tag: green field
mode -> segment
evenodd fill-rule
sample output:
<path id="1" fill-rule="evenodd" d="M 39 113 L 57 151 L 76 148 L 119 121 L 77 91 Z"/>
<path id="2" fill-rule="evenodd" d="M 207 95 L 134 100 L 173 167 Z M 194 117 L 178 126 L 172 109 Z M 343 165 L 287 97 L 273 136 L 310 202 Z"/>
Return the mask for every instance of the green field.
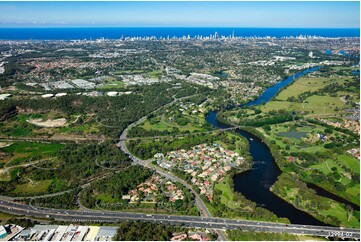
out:
<path id="1" fill-rule="evenodd" d="M 164 117 L 163 116 L 158 118 L 158 121 L 153 123 L 153 124 L 149 121 L 145 121 L 141 127 L 148 131 L 151 130 L 156 130 L 163 131 L 165 130 L 170 131 L 174 128 L 180 129 L 178 130 L 181 131 L 190 131 L 190 132 L 199 130 L 203 130 L 203 128 L 199 125 L 205 122 L 200 117 L 185 115 L 182 116 L 187 119 L 188 119 L 188 124 L 184 125 L 181 125 L 175 122 L 170 121 L 168 120 Z"/>
<path id="2" fill-rule="evenodd" d="M 345 79 L 338 79 L 334 80 L 333 78 L 325 78 L 321 77 L 317 78 L 309 78 L 306 77 L 298 79 L 293 83 L 284 90 L 279 93 L 276 98 L 277 100 L 281 100 L 285 101 L 290 97 L 296 97 L 299 95 L 308 91 L 313 92 L 318 90 L 321 89 L 327 85 L 334 83 L 338 83 L 340 84 L 345 82 Z"/>
<path id="3" fill-rule="evenodd" d="M 301 112 L 310 112 L 304 116 L 318 116 L 333 115 L 337 114 L 336 107 L 340 110 L 348 106 L 339 98 L 341 97 L 322 96 L 313 95 L 307 98 L 304 103 L 299 103 L 287 101 L 271 101 L 264 105 L 259 108 L 264 112 L 269 112 L 269 111 L 285 109 L 286 110 L 293 110 Z"/>
<path id="4" fill-rule="evenodd" d="M 88 122 L 90 123 L 78 124 L 72 124 L 68 126 L 64 127 L 61 127 L 56 129 L 58 133 L 78 134 L 86 135 L 91 134 L 99 134 L 100 130 L 100 126 L 98 123 L 94 122 Z"/>
<path id="5" fill-rule="evenodd" d="M 52 181 L 53 180 L 45 180 L 41 181 L 29 181 L 28 183 L 17 185 L 15 190 L 12 192 L 18 196 L 30 196 L 42 194 L 46 193 L 47 190 Z"/>
<path id="6" fill-rule="evenodd" d="M 102 193 L 103 194 L 99 194 L 96 196 L 96 200 L 98 200 L 102 203 L 116 203 L 120 201 L 118 197 L 113 197 L 110 195 Z"/>
<path id="7" fill-rule="evenodd" d="M 151 78 L 155 78 L 159 79 L 163 74 L 163 72 L 159 70 L 154 70 L 152 71 L 147 73 Z"/>
<path id="8" fill-rule="evenodd" d="M 331 208 L 327 210 L 321 210 L 318 212 L 322 215 L 327 216 L 334 216 L 338 218 L 342 222 L 341 226 L 351 227 L 355 228 L 359 228 L 360 224 L 360 223 L 355 216 L 352 216 L 349 220 L 348 218 L 348 214 L 342 206 L 338 203 L 334 202 L 335 203 L 331 203 Z"/>
<path id="9" fill-rule="evenodd" d="M 316 136 L 317 133 L 324 133 L 325 128 L 319 125 L 311 124 L 307 122 L 302 122 L 303 126 L 293 126 L 294 122 L 287 122 L 287 123 L 271 125 L 271 131 L 266 132 L 263 128 L 257 128 L 257 130 L 262 132 L 268 140 L 272 140 L 281 150 L 285 150 L 288 146 L 288 157 L 293 152 L 304 152 L 310 154 L 329 154 L 324 158 L 320 160 L 312 158 L 308 158 L 308 160 L 301 160 L 297 158 L 295 162 L 297 170 L 303 174 L 302 179 L 308 182 L 313 183 L 327 190 L 356 204 L 359 204 L 359 184 L 353 182 L 351 175 L 344 167 L 348 168 L 355 172 L 359 172 L 360 165 L 358 160 L 345 153 L 332 155 L 324 146 L 325 142 L 321 142 Z M 326 176 L 331 174 L 332 170 L 336 168 L 340 178 L 335 180 L 335 182 L 339 182 L 345 186 L 346 190 L 337 190 L 334 184 L 332 184 L 327 180 L 319 182 L 312 179 L 311 174 L 316 171 L 320 172 Z M 308 136 L 299 140 L 292 138 L 282 137 L 278 135 L 280 132 L 284 132 L 290 129 L 301 132 L 308 132 Z M 329 140 L 342 134 L 340 132 L 334 131 L 333 134 L 329 135 Z M 311 165 L 306 165 L 304 164 L 311 161 Z"/>
<path id="10" fill-rule="evenodd" d="M 102 90 L 107 90 L 116 89 L 123 88 L 125 84 L 123 81 L 109 81 L 111 82 L 107 82 L 103 85 L 97 88 L 97 89 Z"/>
<path id="11" fill-rule="evenodd" d="M 327 139 L 323 141 L 316 136 L 320 134 L 325 134 L 326 126 L 311 123 L 305 120 L 294 121 L 275 124 L 271 124 L 267 127 L 259 127 L 255 129 L 262 133 L 266 139 L 280 155 L 278 163 L 285 167 L 285 172 L 292 170 L 301 175 L 300 179 L 317 185 L 334 194 L 359 205 L 360 184 L 352 178 L 360 172 L 360 161 L 352 157 L 346 151 L 357 146 L 352 135 L 331 128 L 332 132 L 327 134 Z M 262 111 L 254 114 L 240 110 L 229 114 L 232 122 L 239 123 L 242 118 L 255 119 L 267 116 L 268 112 L 283 109 L 290 112 L 295 112 L 300 116 L 308 119 L 321 118 L 343 123 L 344 115 L 348 115 L 344 109 L 351 108 L 352 103 L 359 102 L 359 92 L 355 78 L 348 77 L 306 77 L 298 79 L 292 84 L 278 94 L 275 99 L 265 104 L 253 109 Z M 324 209 L 320 215 L 331 215 L 332 211 L 339 215 L 340 206 L 333 206 L 330 211 Z M 356 221 L 347 221 L 340 215 L 345 225 L 350 226 Z M 351 69 L 348 67 L 338 67 L 330 69 Z M 294 191 L 289 190 L 289 196 L 294 196 Z M 339 148 L 331 148 L 335 143 Z M 286 162 L 286 158 L 294 159 Z M 347 95 L 347 102 L 344 100 Z"/>
<path id="12" fill-rule="evenodd" d="M 214 190 L 218 190 L 221 191 L 221 202 L 228 207 L 235 210 L 244 211 L 253 211 L 252 207 L 247 207 L 240 201 L 236 199 L 235 200 L 233 188 L 230 187 L 229 180 L 232 179 L 230 176 L 226 176 L 223 180 L 223 181 L 218 183 L 214 185 Z"/>
<path id="13" fill-rule="evenodd" d="M 348 89 L 337 89 L 341 90 L 330 93 L 315 93 L 329 87 L 333 84 L 343 86 L 344 84 L 353 85 L 354 81 L 347 77 L 342 78 L 306 77 L 299 79 L 283 90 L 271 101 L 259 107 L 262 112 L 261 116 L 264 115 L 270 111 L 283 109 L 291 111 L 296 111 L 305 113 L 304 116 L 309 117 L 321 116 L 325 117 L 328 116 L 339 117 L 339 115 L 345 113 L 342 109 L 351 107 L 350 105 L 340 99 L 348 94 L 350 96 L 349 100 L 356 102 L 359 100 L 354 98 L 358 96 L 358 90 L 349 86 Z M 303 102 L 298 101 L 298 96 L 305 94 L 302 98 Z"/>
<path id="14" fill-rule="evenodd" d="M 303 122 L 304 126 L 296 126 L 294 122 L 286 122 L 286 123 L 270 125 L 271 131 L 267 132 L 261 128 L 256 129 L 261 132 L 268 138 L 274 141 L 280 147 L 284 148 L 288 145 L 290 148 L 290 152 L 295 151 L 301 151 L 314 153 L 317 152 L 322 152 L 326 151 L 323 143 L 317 143 L 318 139 L 316 136 L 317 133 L 323 133 L 325 128 L 321 126 Z M 308 133 L 306 137 L 299 139 L 288 137 L 281 136 L 280 133 L 291 131 L 294 132 Z"/>
<path id="15" fill-rule="evenodd" d="M 227 230 L 227 236 L 230 241 L 325 241 L 328 239 L 321 237 L 316 237 L 300 235 L 295 235 L 283 233 L 271 233 L 259 232 L 251 231 L 231 230 Z"/>
<path id="16" fill-rule="evenodd" d="M 140 74 L 144 73 L 144 70 L 118 70 L 112 73 L 115 75 L 119 75 L 132 74 Z"/>
<path id="17" fill-rule="evenodd" d="M 338 156 L 338 162 L 343 165 L 354 171 L 360 171 L 360 161 L 354 158 L 347 154 L 342 154 Z"/>
<path id="18" fill-rule="evenodd" d="M 342 205 L 336 201 L 317 195 L 302 182 L 295 178 L 295 174 L 286 173 L 282 173 L 278 178 L 276 182 L 272 187 L 272 191 L 283 199 L 292 204 L 299 209 L 308 213 L 309 213 L 316 218 L 324 222 L 338 226 L 351 227 L 356 228 L 360 226 L 360 223 L 357 218 L 357 214 L 353 212 L 350 217 L 350 212 Z M 337 219 L 341 224 L 336 224 Z"/>
<path id="19" fill-rule="evenodd" d="M 33 137 L 50 138 L 54 134 L 62 133 L 72 135 L 84 135 L 99 134 L 100 130 L 98 123 L 94 121 L 94 117 L 90 115 L 81 115 L 77 114 L 69 115 L 57 112 L 51 111 L 48 113 L 26 114 L 19 114 L 3 123 L 0 127 L 1 133 L 4 138 L 7 138 L 7 136 L 16 137 Z M 61 127 L 39 127 L 35 125 L 28 122 L 29 119 L 42 119 L 43 121 L 48 120 L 58 119 L 59 118 L 65 118 L 67 121 L 65 125 Z"/>
<path id="20" fill-rule="evenodd" d="M 41 157 L 47 156 L 51 154 L 54 154 L 64 147 L 64 145 L 62 144 L 58 144 L 54 143 L 50 144 L 49 143 L 27 142 L 14 142 L 13 144 L 7 147 L 0 149 L 12 155 L 11 159 L 9 160 L 7 165 L 17 165 L 31 158 L 36 157 L 43 156 Z"/>
<path id="21" fill-rule="evenodd" d="M 166 130 L 170 131 L 171 129 L 170 125 L 169 127 L 165 122 L 158 122 L 154 124 L 151 124 L 149 121 L 145 121 L 143 125 L 141 127 L 145 129 L 146 130 L 157 130 L 162 131 Z"/>

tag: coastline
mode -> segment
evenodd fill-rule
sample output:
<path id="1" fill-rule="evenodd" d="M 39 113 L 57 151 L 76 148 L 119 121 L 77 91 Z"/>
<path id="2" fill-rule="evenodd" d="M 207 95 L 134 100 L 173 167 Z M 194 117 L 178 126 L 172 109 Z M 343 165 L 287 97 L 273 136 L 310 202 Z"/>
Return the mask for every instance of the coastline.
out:
<path id="1" fill-rule="evenodd" d="M 153 37 L 166 39 L 175 37 L 188 39 L 188 36 L 192 38 L 199 36 L 209 37 L 217 32 L 219 36 L 238 38 L 243 38 L 274 39 L 272 38 L 284 39 L 291 38 L 289 39 L 322 38 L 359 38 L 360 34 L 360 28 L 277 28 L 233 27 L 125 27 L 77 26 L 57 26 L 17 27 L 0 27 L 0 40 L 15 40 L 13 41 L 24 40 L 28 41 L 31 40 L 82 40 L 87 39 L 94 40 L 104 38 L 108 40 L 116 40 L 127 37 L 130 38 L 148 38 Z"/>

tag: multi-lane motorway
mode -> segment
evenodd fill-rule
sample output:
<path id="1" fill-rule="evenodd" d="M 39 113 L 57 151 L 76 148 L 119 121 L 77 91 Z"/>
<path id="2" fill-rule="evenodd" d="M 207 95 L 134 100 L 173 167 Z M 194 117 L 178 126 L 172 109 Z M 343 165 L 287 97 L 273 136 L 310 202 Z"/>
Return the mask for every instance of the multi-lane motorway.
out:
<path id="1" fill-rule="evenodd" d="M 336 237 L 356 239 L 360 239 L 360 231 L 357 229 L 342 228 L 322 226 L 317 226 L 275 223 L 267 222 L 241 220 L 218 218 L 211 218 L 191 216 L 164 215 L 121 212 L 102 211 L 88 210 L 84 211 L 76 210 L 66 210 L 34 207 L 27 205 L 5 200 L 0 200 L 0 210 L 7 213 L 23 215 L 35 217 L 48 218 L 52 218 L 56 220 L 74 222 L 114 222 L 127 220 L 132 221 L 154 222 L 168 224 L 176 224 L 191 227 L 203 228 L 219 230 L 234 229 L 239 229 L 251 231 L 264 232 L 285 233 L 329 237 Z"/>

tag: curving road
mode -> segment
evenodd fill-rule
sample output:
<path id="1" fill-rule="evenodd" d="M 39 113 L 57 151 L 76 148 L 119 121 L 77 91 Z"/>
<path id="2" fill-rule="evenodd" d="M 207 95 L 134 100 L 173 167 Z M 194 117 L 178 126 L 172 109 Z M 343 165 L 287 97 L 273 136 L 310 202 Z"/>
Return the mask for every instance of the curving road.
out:
<path id="1" fill-rule="evenodd" d="M 186 216 L 136 213 L 88 210 L 65 210 L 59 209 L 41 208 L 19 203 L 12 201 L 10 197 L 0 196 L 0 211 L 7 213 L 42 218 L 49 218 L 60 221 L 81 222 L 112 222 L 128 220 L 150 222 L 154 222 L 168 224 L 176 224 L 191 227 L 211 229 L 217 231 L 218 235 L 221 240 L 227 240 L 223 231 L 229 229 L 238 229 L 251 231 L 264 232 L 285 233 L 316 236 L 329 237 L 336 237 L 356 239 L 360 239 L 360 229 L 355 229 L 321 226 L 286 224 L 256 221 L 216 218 L 212 216 L 199 196 L 188 183 L 174 175 L 155 166 L 151 166 L 149 160 L 142 160 L 130 154 L 125 144 L 127 137 L 127 133 L 130 128 L 144 121 L 147 117 L 144 117 L 128 126 L 121 135 L 119 145 L 123 152 L 129 155 L 134 162 L 149 168 L 155 171 L 171 180 L 179 182 L 188 188 L 195 196 L 196 204 L 202 216 L 198 217 L 194 216 Z M 177 101 L 188 97 L 177 99 L 154 111 L 155 112 L 164 107 L 172 104 Z"/>
<path id="2" fill-rule="evenodd" d="M 147 115 L 137 121 L 129 125 L 122 133 L 119 138 L 118 147 L 133 160 L 134 163 L 141 165 L 155 171 L 165 177 L 175 182 L 179 182 L 180 183 L 190 190 L 195 197 L 195 203 L 202 216 L 207 218 L 212 216 L 211 214 L 197 192 L 188 183 L 171 173 L 162 169 L 159 167 L 150 165 L 150 160 L 143 160 L 138 158 L 131 154 L 126 146 L 127 134 L 130 129 L 135 126 L 143 122 L 147 119 Z M 189 96 L 180 98 L 174 98 L 173 101 L 159 108 L 151 113 L 154 113 L 165 107 L 169 106 L 173 104 L 178 101 L 197 95 L 197 94 Z M 220 240 L 225 241 L 227 240 L 225 234 L 221 231 L 216 231 L 218 235 Z"/>
<path id="3" fill-rule="evenodd" d="M 337 237 L 359 239 L 360 237 L 360 231 L 355 229 L 348 229 L 329 227 L 325 227 L 305 225 L 291 225 L 275 223 L 257 222 L 242 220 L 233 220 L 229 219 L 213 218 L 198 193 L 195 192 L 191 185 L 173 174 L 160 168 L 161 167 L 150 165 L 150 160 L 143 160 L 131 154 L 126 146 L 127 134 L 130 129 L 146 120 L 146 116 L 129 125 L 121 134 L 118 145 L 123 152 L 128 155 L 135 163 L 146 167 L 153 170 L 171 180 L 179 182 L 189 189 L 194 194 L 197 207 L 201 213 L 201 217 L 192 217 L 191 221 L 188 222 L 189 216 L 175 216 L 153 215 L 146 215 L 140 218 L 143 221 L 147 221 L 147 217 L 151 216 L 150 220 L 165 223 L 181 223 L 191 227 L 200 227 L 204 228 L 215 229 L 218 235 L 220 240 L 228 240 L 222 230 L 229 229 L 238 229 L 251 230 L 261 232 L 271 232 L 297 234 L 318 236 L 331 237 Z M 177 101 L 179 101 L 176 98 L 174 101 L 156 110 L 155 112 L 166 106 L 170 105 Z M 162 218 L 167 220 L 165 222 Z M 171 218 L 177 218 L 174 220 Z M 234 129 L 235 127 L 229 128 Z"/>

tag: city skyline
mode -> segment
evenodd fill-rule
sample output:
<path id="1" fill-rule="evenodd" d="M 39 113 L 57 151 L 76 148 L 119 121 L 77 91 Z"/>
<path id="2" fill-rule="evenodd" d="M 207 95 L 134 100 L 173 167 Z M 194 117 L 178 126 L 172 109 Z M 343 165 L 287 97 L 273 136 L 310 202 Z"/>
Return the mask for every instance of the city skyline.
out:
<path id="1" fill-rule="evenodd" d="M 261 28 L 360 28 L 359 2 L 250 2 L 140 2 L 135 2 L 0 2 L 0 27 L 238 27 Z"/>

